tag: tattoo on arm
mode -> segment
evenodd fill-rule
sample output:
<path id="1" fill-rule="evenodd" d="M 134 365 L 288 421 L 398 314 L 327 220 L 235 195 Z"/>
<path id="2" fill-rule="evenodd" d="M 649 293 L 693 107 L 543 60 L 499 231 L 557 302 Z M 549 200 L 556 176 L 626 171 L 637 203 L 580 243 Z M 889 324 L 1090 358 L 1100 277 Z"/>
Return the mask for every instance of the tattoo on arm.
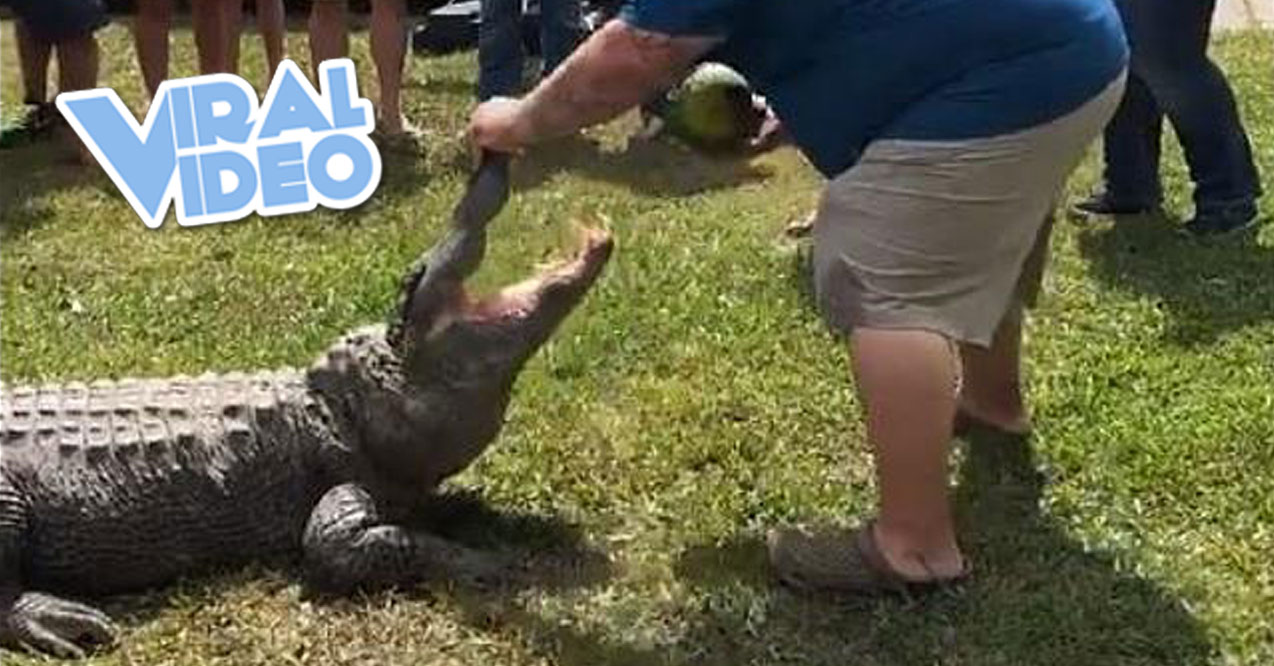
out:
<path id="1" fill-rule="evenodd" d="M 676 37 L 643 31 L 629 26 L 619 20 L 613 20 L 591 37 L 552 74 L 524 99 L 523 111 L 525 127 L 530 142 L 561 136 L 577 129 L 607 121 L 644 102 L 660 92 L 677 84 L 702 57 L 717 44 L 718 39 L 703 37 Z"/>

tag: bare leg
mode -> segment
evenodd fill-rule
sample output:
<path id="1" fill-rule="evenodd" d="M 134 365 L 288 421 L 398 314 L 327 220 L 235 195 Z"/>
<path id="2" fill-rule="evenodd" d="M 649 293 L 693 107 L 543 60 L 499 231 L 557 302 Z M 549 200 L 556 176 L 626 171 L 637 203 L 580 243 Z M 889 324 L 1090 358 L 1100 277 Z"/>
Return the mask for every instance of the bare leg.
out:
<path id="1" fill-rule="evenodd" d="M 874 535 L 885 559 L 899 574 L 916 580 L 957 576 L 964 570 L 963 558 L 956 542 L 948 493 L 946 457 L 956 402 L 951 387 L 955 380 L 950 345 L 945 337 L 926 331 L 859 329 L 852 336 L 855 377 L 867 412 L 868 436 L 874 447 L 880 491 L 880 508 Z"/>
<path id="2" fill-rule="evenodd" d="M 286 28 L 286 18 L 283 0 L 256 0 L 255 12 L 259 31 L 262 37 L 266 53 L 268 68 L 267 81 L 272 78 L 283 57 Z"/>
<path id="3" fill-rule="evenodd" d="M 406 7 L 405 0 L 372 0 L 371 37 L 372 54 L 377 68 L 380 90 L 378 127 L 387 134 L 398 134 L 404 131 L 400 99 L 405 53 L 405 34 L 403 24 Z"/>
<path id="4" fill-rule="evenodd" d="M 312 4 L 309 22 L 309 31 L 311 56 L 314 79 L 317 85 L 321 86 L 319 75 L 319 65 L 326 60 L 345 57 L 348 52 L 348 36 L 346 22 L 346 5 L 344 0 L 316 0 Z"/>
<path id="5" fill-rule="evenodd" d="M 960 395 L 960 409 L 970 416 L 1010 432 L 1027 432 L 1031 426 L 1024 404 L 1020 375 L 1022 309 L 1019 305 L 1012 308 L 998 327 L 989 349 L 970 345 L 961 345 L 960 352 L 963 369 L 963 378 Z"/>
<path id="6" fill-rule="evenodd" d="M 95 36 L 90 33 L 80 37 L 59 42 L 56 46 L 57 51 L 60 92 L 91 89 L 97 87 L 99 60 L 99 49 Z M 61 140 L 76 150 L 79 162 L 84 165 L 93 165 L 95 160 L 88 148 L 68 125 L 60 128 Z"/>
<path id="7" fill-rule="evenodd" d="M 229 66 L 227 12 L 222 0 L 191 0 L 191 15 L 201 74 L 208 74 L 228 71 Z"/>
<path id="8" fill-rule="evenodd" d="M 65 92 L 96 88 L 98 75 L 99 51 L 96 39 L 90 34 L 79 38 L 64 41 L 57 43 L 57 50 L 59 77 L 59 92 Z"/>
<path id="9" fill-rule="evenodd" d="M 147 104 L 156 96 L 159 85 L 168 77 L 169 55 L 169 36 L 172 12 L 172 0 L 137 0 L 137 13 L 134 25 L 134 38 L 144 82 L 148 96 Z"/>
<path id="10" fill-rule="evenodd" d="M 24 102 L 28 104 L 40 104 L 48 101 L 47 81 L 52 49 L 52 45 L 37 39 L 31 34 L 22 21 L 16 21 L 16 37 L 23 80 Z"/>
<path id="11" fill-rule="evenodd" d="M 224 4 L 225 16 L 224 22 L 225 36 L 225 42 L 227 46 L 225 68 L 228 73 L 237 73 L 240 62 L 240 42 L 243 14 L 242 0 L 222 0 Z"/>

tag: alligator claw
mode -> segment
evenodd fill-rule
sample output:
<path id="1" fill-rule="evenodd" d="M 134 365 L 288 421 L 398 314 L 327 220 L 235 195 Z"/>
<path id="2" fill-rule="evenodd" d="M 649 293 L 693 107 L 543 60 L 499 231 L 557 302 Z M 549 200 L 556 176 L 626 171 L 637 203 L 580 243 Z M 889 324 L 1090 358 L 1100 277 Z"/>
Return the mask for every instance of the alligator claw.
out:
<path id="1" fill-rule="evenodd" d="M 31 651 L 55 655 L 59 657 L 76 659 L 85 657 L 88 650 L 98 646 L 112 644 L 117 632 L 109 617 L 95 608 L 42 593 L 28 592 L 18 598 L 4 618 L 0 631 L 4 638 Z"/>

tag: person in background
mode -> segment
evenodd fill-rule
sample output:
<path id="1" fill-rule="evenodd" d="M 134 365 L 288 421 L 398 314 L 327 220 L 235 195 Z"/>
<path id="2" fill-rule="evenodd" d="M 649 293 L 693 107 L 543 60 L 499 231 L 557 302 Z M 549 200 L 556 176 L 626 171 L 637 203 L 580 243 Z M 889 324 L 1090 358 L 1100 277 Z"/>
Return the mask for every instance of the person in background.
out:
<path id="1" fill-rule="evenodd" d="M 393 145 L 403 142 L 407 146 L 414 145 L 421 131 L 412 125 L 402 112 L 401 91 L 405 65 L 407 33 L 404 22 L 407 6 L 406 0 L 371 0 L 370 46 L 377 73 L 380 94 L 376 110 L 376 137 Z M 319 82 L 318 67 L 325 60 L 347 57 L 349 49 L 347 17 L 349 0 L 313 0 L 309 22 L 309 29 L 314 81 Z"/>
<path id="2" fill-rule="evenodd" d="M 242 0 L 191 0 L 190 9 L 200 73 L 237 73 L 239 62 L 239 38 L 242 21 Z M 169 77 L 169 42 L 174 0 L 137 0 L 134 28 L 134 38 L 148 99 L 154 99 L 160 84 Z M 270 78 L 282 59 L 285 28 L 284 0 L 256 0 L 255 13 L 266 51 Z"/>
<path id="3" fill-rule="evenodd" d="M 1 4 L 9 6 L 16 16 L 16 36 L 23 86 L 23 99 L 26 111 L 18 122 L 0 133 L 0 148 L 6 148 L 60 135 L 62 140 L 77 148 L 81 161 L 92 164 L 92 157 L 61 116 L 48 90 L 48 72 L 52 57 L 56 53 L 59 74 L 58 91 L 65 92 L 94 88 L 97 84 L 99 52 L 95 32 L 110 22 L 101 0 L 7 0 Z"/>
<path id="4" fill-rule="evenodd" d="M 283 0 L 254 0 L 254 14 L 258 30 L 261 35 L 267 63 L 266 82 L 267 87 L 283 58 L 286 33 L 286 12 Z M 229 61 L 233 69 L 237 69 L 239 61 L 239 32 L 238 27 L 242 25 L 242 0 L 228 0 L 228 9 L 231 13 L 228 23 L 230 27 L 229 44 L 230 52 Z"/>
<path id="5" fill-rule="evenodd" d="M 478 93 L 479 101 L 516 94 L 523 89 L 524 53 L 522 22 L 524 0 L 482 0 L 478 50 L 479 68 Z M 540 0 L 540 48 L 543 61 L 542 76 L 547 76 L 572 53 L 583 37 L 582 11 L 580 0 Z"/>
<path id="6" fill-rule="evenodd" d="M 1185 225 L 1186 232 L 1198 236 L 1224 233 L 1249 227 L 1256 219 L 1262 188 L 1234 95 L 1223 73 L 1207 55 L 1216 0 L 1116 0 L 1132 50 L 1131 74 L 1124 100 L 1104 134 L 1104 188 L 1074 207 L 1080 214 L 1131 215 L 1154 212 L 1160 207 L 1163 196 L 1159 175 L 1163 121 L 1166 114 L 1181 144 L 1194 186 L 1195 215 Z"/>
<path id="7" fill-rule="evenodd" d="M 1004 446 L 1024 446 L 1031 426 L 1019 376 L 1022 314 L 1036 296 L 1047 252 L 1051 213 L 1067 179 L 1113 114 L 1123 93 L 1129 51 L 1111 0 L 695 0 L 630 0 L 619 19 L 606 24 L 526 97 L 492 99 L 476 107 L 469 124 L 472 143 L 486 151 L 518 154 L 530 146 L 616 117 L 678 81 L 707 54 L 739 71 L 765 96 L 794 142 L 828 180 L 814 231 L 813 260 L 815 294 L 830 327 L 849 338 L 853 371 L 866 415 L 867 438 L 874 449 L 880 498 L 877 512 L 851 531 L 783 527 L 768 536 L 769 558 L 780 580 L 799 589 L 864 593 L 939 588 L 970 576 L 971 567 L 958 542 L 948 494 L 947 459 L 956 418 L 1009 434 Z"/>

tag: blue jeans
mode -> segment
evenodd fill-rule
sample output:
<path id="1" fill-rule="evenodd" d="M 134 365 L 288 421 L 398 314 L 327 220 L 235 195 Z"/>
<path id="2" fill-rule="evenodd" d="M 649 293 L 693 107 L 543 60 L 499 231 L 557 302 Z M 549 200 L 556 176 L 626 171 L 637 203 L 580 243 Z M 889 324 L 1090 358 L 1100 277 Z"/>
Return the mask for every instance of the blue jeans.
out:
<path id="1" fill-rule="evenodd" d="M 1104 134 L 1106 191 L 1113 200 L 1123 203 L 1150 206 L 1159 204 L 1162 198 L 1159 169 L 1162 122 L 1165 114 L 1178 135 L 1195 188 L 1194 197 L 1197 211 L 1240 202 L 1253 202 L 1262 192 L 1247 135 L 1239 117 L 1233 93 L 1220 69 L 1206 56 L 1215 0 L 1116 0 L 1132 50 L 1131 74 L 1124 99 Z"/>
<path id="2" fill-rule="evenodd" d="M 481 102 L 495 96 L 510 96 L 518 94 L 522 87 L 523 61 L 524 55 L 521 23 L 522 11 L 522 0 L 482 0 L 479 36 L 479 72 L 478 95 Z M 582 38 L 580 0 L 540 0 L 540 41 L 546 75 L 551 72 L 572 53 Z"/>

